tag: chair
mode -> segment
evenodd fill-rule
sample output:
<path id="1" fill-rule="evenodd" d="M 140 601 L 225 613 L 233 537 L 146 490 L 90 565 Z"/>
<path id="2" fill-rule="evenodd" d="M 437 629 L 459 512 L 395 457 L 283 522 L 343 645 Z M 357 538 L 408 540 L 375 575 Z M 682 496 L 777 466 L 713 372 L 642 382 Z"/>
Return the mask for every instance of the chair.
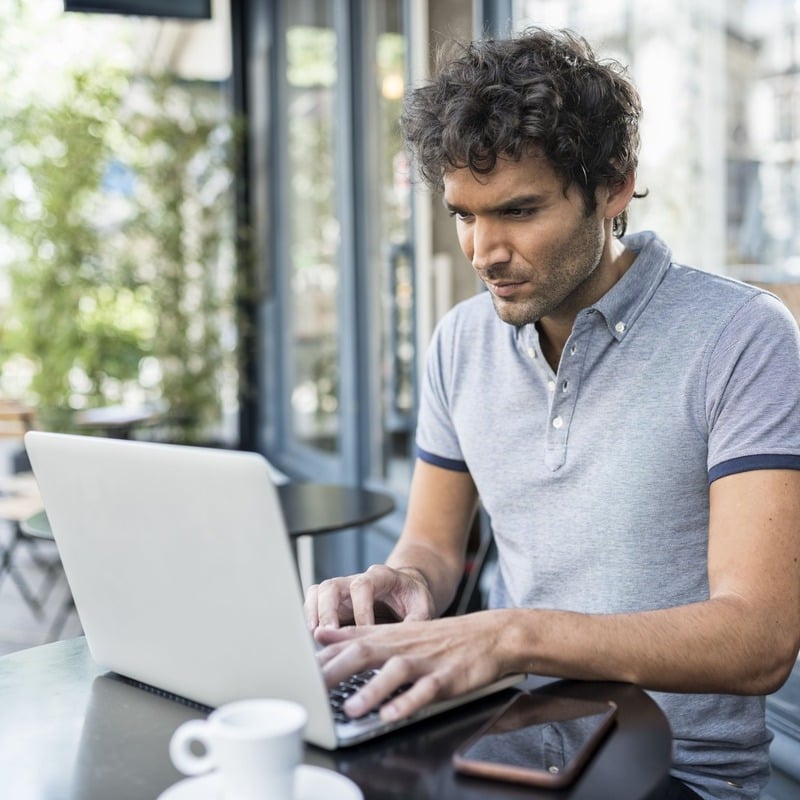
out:
<path id="1" fill-rule="evenodd" d="M 10 538 L 0 549 L 0 584 L 7 575 L 13 582 L 26 605 L 37 620 L 44 620 L 46 602 L 62 574 L 61 564 L 52 537 L 42 536 L 27 526 L 28 520 L 43 512 L 44 506 L 25 450 L 20 441 L 27 431 L 36 428 L 36 414 L 34 409 L 18 402 L 0 398 L 0 438 L 18 440 L 20 445 L 11 455 L 9 469 L 0 479 L 0 521 L 6 522 L 10 531 Z M 35 591 L 29 577 L 16 561 L 21 548 L 27 550 L 33 563 L 45 576 L 41 584 Z M 48 640 L 58 635 L 66 618 L 58 615 L 52 624 L 48 636 Z"/>
<path id="2" fill-rule="evenodd" d="M 13 476 L 5 481 L 0 498 L 0 518 L 10 524 L 11 536 L 0 555 L 0 583 L 6 574 L 13 580 L 25 602 L 37 619 L 42 619 L 44 611 L 43 606 L 47 596 L 55 583 L 54 574 L 55 569 L 50 561 L 45 563 L 33 553 L 34 561 L 46 569 L 46 580 L 42 591 L 36 594 L 14 561 L 19 546 L 24 543 L 29 546 L 30 542 L 20 528 L 22 522 L 43 509 L 43 505 L 32 476 Z"/>
<path id="3" fill-rule="evenodd" d="M 484 595 L 484 584 L 489 572 L 494 566 L 496 555 L 496 547 L 488 521 L 482 513 L 474 524 L 468 544 L 464 571 L 454 599 L 443 616 L 455 616 L 486 608 L 486 599 Z"/>
<path id="4" fill-rule="evenodd" d="M 792 797 L 800 796 L 800 662 L 798 662 L 784 685 L 766 699 L 766 724 L 774 736 L 770 749 L 770 757 L 773 769 L 771 781 L 765 793 L 765 797 L 781 796 Z M 779 792 L 779 787 L 784 789 L 783 793 Z"/>
<path id="5" fill-rule="evenodd" d="M 0 439 L 12 438 L 21 440 L 25 433 L 35 427 L 36 417 L 36 411 L 31 407 L 16 401 L 0 398 Z"/>

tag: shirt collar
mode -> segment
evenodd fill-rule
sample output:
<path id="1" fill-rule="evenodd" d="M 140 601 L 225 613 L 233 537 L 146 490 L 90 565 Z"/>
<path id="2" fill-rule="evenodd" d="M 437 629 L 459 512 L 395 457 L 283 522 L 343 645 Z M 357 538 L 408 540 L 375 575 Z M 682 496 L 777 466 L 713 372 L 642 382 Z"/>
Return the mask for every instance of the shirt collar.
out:
<path id="1" fill-rule="evenodd" d="M 671 252 L 665 243 L 653 232 L 646 231 L 623 237 L 621 241 L 629 249 L 636 253 L 636 258 L 621 278 L 591 307 L 603 315 L 611 335 L 619 341 L 627 335 L 652 297 L 670 265 L 672 259 Z"/>

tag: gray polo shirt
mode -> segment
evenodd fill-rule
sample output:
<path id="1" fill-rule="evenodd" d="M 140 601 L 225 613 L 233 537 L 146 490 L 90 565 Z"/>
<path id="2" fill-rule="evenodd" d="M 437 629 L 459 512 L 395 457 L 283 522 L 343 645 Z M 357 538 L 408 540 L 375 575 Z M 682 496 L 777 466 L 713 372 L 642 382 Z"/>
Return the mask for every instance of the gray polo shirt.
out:
<path id="1" fill-rule="evenodd" d="M 620 281 L 592 306 L 579 313 L 555 374 L 543 357 L 535 324 L 516 328 L 498 319 L 487 291 L 458 305 L 439 323 L 429 350 L 417 431 L 418 457 L 441 467 L 471 472 L 490 520 L 498 548 L 498 571 L 491 597 L 493 607 L 549 607 L 588 613 L 622 613 L 669 607 L 707 598 L 708 485 L 721 476 L 751 469 L 800 467 L 800 335 L 791 314 L 773 295 L 739 282 L 672 263 L 670 249 L 651 232 L 623 239 L 639 255 Z M 675 773 L 706 798 L 756 798 L 767 779 L 769 734 L 764 724 L 764 698 L 652 693 L 669 717 L 675 739 Z"/>

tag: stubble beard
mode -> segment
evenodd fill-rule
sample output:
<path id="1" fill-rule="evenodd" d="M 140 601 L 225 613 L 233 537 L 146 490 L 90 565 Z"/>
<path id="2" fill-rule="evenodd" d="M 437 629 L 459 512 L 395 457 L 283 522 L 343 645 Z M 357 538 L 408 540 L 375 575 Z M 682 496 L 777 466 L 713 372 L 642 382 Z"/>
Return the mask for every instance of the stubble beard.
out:
<path id="1" fill-rule="evenodd" d="M 542 277 L 536 286 L 533 296 L 518 300 L 500 298 L 490 292 L 496 313 L 503 322 L 518 327 L 533 323 L 555 312 L 576 314 L 598 299 L 593 292 L 592 280 L 602 259 L 604 244 L 602 238 L 592 235 L 594 230 L 589 224 L 559 253 L 551 258 L 534 273 Z"/>

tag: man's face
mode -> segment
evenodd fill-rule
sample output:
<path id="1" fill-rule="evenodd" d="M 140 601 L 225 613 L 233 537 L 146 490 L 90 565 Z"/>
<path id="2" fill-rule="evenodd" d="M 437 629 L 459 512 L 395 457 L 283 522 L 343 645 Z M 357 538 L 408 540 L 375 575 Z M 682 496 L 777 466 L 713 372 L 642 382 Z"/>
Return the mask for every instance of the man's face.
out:
<path id="1" fill-rule="evenodd" d="M 456 220 L 457 232 L 461 249 L 491 293 L 496 311 L 503 321 L 518 327 L 549 316 L 572 316 L 599 298 L 609 287 L 606 245 L 611 232 L 604 215 L 606 205 L 600 197 L 596 211 L 587 215 L 583 194 L 573 185 L 564 193 L 563 182 L 545 158 L 531 155 L 518 161 L 500 160 L 489 175 L 475 175 L 467 168 L 450 171 L 444 177 L 444 203 Z"/>

